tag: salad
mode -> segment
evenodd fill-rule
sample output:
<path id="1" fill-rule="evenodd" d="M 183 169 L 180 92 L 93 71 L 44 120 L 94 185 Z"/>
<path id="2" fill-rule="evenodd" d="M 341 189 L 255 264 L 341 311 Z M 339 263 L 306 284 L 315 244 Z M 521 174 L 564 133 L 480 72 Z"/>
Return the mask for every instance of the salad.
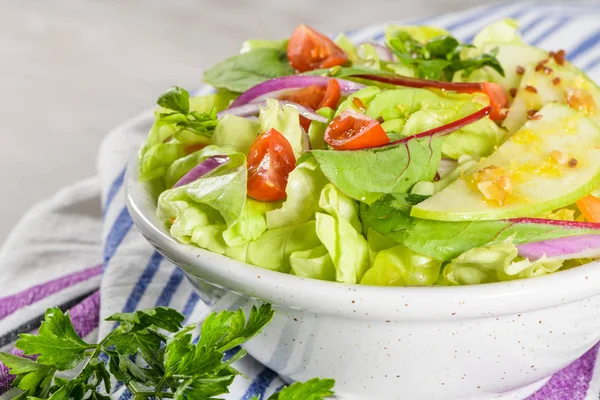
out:
<path id="1" fill-rule="evenodd" d="M 384 285 L 463 285 L 505 281 L 542 275 L 577 266 L 600 257 L 600 90 L 584 73 L 568 62 L 564 51 L 549 52 L 523 43 L 515 20 L 496 21 L 476 35 L 472 44 L 461 43 L 445 30 L 428 26 L 388 26 L 384 43 L 354 44 L 342 34 L 334 40 L 302 24 L 286 40 L 248 40 L 239 53 L 204 72 L 204 81 L 216 88 L 212 95 L 192 96 L 183 88 L 173 87 L 159 97 L 154 124 L 139 151 L 139 179 L 148 182 L 157 197 L 157 213 L 175 239 L 260 267 L 299 276 L 351 284 Z"/>

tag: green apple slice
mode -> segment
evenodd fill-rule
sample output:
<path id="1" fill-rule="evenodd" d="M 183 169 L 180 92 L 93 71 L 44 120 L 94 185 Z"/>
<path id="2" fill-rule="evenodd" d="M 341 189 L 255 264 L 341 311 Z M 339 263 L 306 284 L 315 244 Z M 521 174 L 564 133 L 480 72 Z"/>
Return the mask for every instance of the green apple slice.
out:
<path id="1" fill-rule="evenodd" d="M 562 67 L 552 58 L 547 58 L 545 64 L 538 65 L 530 65 L 526 70 L 521 80 L 520 85 L 503 125 L 511 134 L 517 131 L 527 120 L 529 114 L 540 109 L 545 105 L 552 102 L 567 104 L 568 92 L 578 91 L 589 96 L 593 99 L 588 115 L 594 122 L 600 125 L 600 91 L 597 85 L 593 82 L 581 71 L 567 62 Z"/>
<path id="2" fill-rule="evenodd" d="M 588 116 L 565 105 L 551 103 L 541 109 L 534 119 L 530 120 L 491 155 L 483 159 L 466 174 L 438 193 L 412 208 L 411 215 L 419 218 L 444 221 L 489 220 L 534 216 L 571 204 L 592 191 L 600 184 L 600 129 Z M 506 197 L 498 202 L 496 197 L 490 197 L 485 187 L 480 186 L 482 173 L 489 166 L 510 181 L 511 193 L 505 191 Z"/>

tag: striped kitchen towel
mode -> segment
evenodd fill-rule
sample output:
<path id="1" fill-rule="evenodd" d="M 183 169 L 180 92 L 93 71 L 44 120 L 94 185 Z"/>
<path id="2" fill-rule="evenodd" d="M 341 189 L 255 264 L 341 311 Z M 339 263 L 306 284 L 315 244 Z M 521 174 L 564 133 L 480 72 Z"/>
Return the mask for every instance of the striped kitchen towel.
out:
<path id="1" fill-rule="evenodd" d="M 65 189 L 29 212 L 15 229 L 0 252 L 0 351 L 12 351 L 18 332 L 36 332 L 45 309 L 54 305 L 70 310 L 74 325 L 79 334 L 92 341 L 107 334 L 113 325 L 101 321 L 110 314 L 157 306 L 171 306 L 185 314 L 188 322 L 199 321 L 214 308 L 227 308 L 226 299 L 216 303 L 209 297 L 195 292 L 180 270 L 157 253 L 135 229 L 125 206 L 123 184 L 126 162 L 147 134 L 153 119 L 152 112 L 147 112 L 111 132 L 104 141 L 98 159 L 98 176 Z M 547 49 L 565 49 L 570 59 L 589 73 L 593 79 L 600 82 L 600 3 L 503 3 L 411 22 L 442 26 L 464 40 L 470 41 L 476 32 L 491 22 L 504 16 L 520 20 L 523 35 L 528 42 Z M 596 346 L 572 364 L 552 377 L 530 400 L 557 400 L 598 399 L 600 391 L 600 368 L 595 368 L 598 350 Z M 255 395 L 269 395 L 283 384 L 274 372 L 247 357 L 237 366 L 248 378 L 240 377 L 234 383 L 227 399 L 246 400 Z M 352 40 L 359 42 L 382 39 L 385 24 L 352 31 L 348 33 Z M 10 388 L 11 380 L 6 368 L 0 364 L 0 399 L 11 399 L 18 391 Z M 112 396 L 116 399 L 128 399 L 132 396 L 121 386 Z M 208 93 L 211 89 L 205 86 L 196 94 Z"/>

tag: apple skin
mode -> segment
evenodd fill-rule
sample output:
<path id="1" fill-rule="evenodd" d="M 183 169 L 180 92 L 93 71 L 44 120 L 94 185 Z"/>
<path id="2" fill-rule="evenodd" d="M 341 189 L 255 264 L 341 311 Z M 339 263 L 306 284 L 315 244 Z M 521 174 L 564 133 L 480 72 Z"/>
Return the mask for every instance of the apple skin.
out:
<path id="1" fill-rule="evenodd" d="M 493 220 L 536 216 L 571 204 L 595 190 L 600 184 L 600 127 L 582 113 L 574 110 L 565 105 L 552 103 L 543 107 L 538 113 L 542 118 L 529 121 L 490 156 L 482 160 L 465 175 L 435 195 L 413 207 L 410 215 L 417 218 L 444 221 Z M 491 165 L 500 167 L 512 173 L 513 192 L 503 205 L 490 201 L 486 201 L 482 193 L 478 191 L 470 181 L 473 173 Z M 550 154 L 551 150 L 558 150 L 578 158 L 577 166 L 571 168 L 566 165 L 552 164 Z M 549 166 L 547 170 L 541 169 L 531 170 L 537 166 Z"/>

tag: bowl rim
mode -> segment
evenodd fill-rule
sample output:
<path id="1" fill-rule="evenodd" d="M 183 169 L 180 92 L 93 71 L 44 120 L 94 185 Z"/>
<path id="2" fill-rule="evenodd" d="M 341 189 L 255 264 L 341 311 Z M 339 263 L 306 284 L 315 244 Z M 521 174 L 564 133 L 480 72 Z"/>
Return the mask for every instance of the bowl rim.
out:
<path id="1" fill-rule="evenodd" d="M 125 179 L 126 204 L 134 224 L 150 243 L 164 256 L 178 266 L 191 278 L 198 278 L 211 284 L 235 293 L 271 303 L 276 306 L 322 314 L 336 315 L 351 318 L 383 321 L 412 320 L 440 320 L 494 317 L 510 314 L 520 314 L 581 300 L 600 294 L 600 260 L 570 269 L 542 276 L 512 281 L 464 286 L 383 287 L 340 283 L 300 277 L 255 266 L 191 245 L 180 243 L 170 236 L 166 228 L 156 215 L 156 202 L 148 191 L 149 184 L 138 181 L 137 155 L 133 154 L 128 164 Z"/>

